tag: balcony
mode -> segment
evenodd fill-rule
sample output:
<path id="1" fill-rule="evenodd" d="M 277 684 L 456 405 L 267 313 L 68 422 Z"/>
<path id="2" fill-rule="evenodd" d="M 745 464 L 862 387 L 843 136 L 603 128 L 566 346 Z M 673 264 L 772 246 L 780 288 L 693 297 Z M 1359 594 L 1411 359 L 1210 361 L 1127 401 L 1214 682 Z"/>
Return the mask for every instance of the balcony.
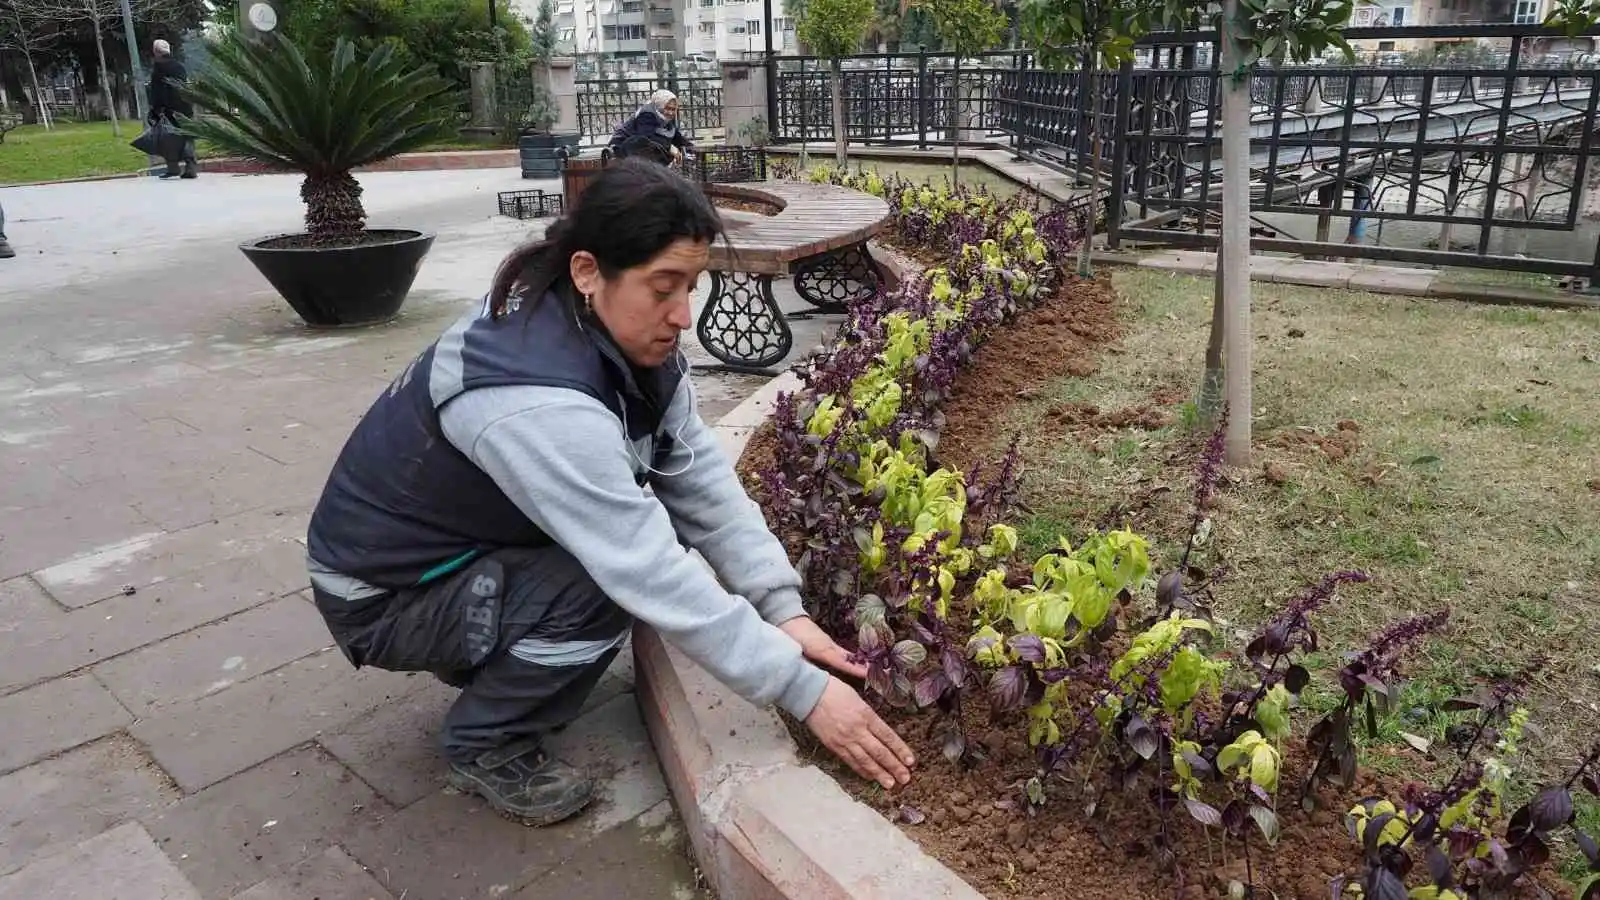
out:
<path id="1" fill-rule="evenodd" d="M 674 11 L 670 9 L 651 9 L 647 14 L 647 22 L 652 25 L 673 25 L 676 21 L 676 15 Z"/>

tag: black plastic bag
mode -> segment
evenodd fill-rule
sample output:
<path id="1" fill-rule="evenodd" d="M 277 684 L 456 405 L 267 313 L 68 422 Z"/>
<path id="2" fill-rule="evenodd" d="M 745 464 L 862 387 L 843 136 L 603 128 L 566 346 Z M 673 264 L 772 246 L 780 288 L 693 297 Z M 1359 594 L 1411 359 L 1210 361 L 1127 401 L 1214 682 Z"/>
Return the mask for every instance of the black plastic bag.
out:
<path id="1" fill-rule="evenodd" d="M 134 148 L 149 155 L 159 156 L 170 162 L 181 155 L 184 137 L 162 120 L 152 124 L 148 124 L 143 132 L 130 143 Z"/>

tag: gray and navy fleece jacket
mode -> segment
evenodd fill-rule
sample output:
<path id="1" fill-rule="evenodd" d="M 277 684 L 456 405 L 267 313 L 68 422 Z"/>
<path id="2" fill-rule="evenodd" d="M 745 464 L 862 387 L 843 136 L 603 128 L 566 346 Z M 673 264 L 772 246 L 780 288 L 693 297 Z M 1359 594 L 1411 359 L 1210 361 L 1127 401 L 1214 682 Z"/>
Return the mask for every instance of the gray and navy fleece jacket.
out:
<path id="1" fill-rule="evenodd" d="M 803 659 L 798 644 L 774 626 L 803 613 L 798 575 L 739 482 L 731 462 L 696 411 L 693 389 L 681 354 L 655 370 L 631 367 L 598 323 L 552 293 L 533 303 L 515 300 L 511 313 L 495 321 L 484 307 L 458 321 L 404 370 L 368 411 L 341 452 L 310 524 L 308 543 L 312 581 L 328 592 L 351 599 L 416 586 L 498 547 L 558 544 L 577 558 L 604 593 L 742 696 L 761 706 L 775 703 L 800 719 L 810 714 L 827 683 L 827 674 Z M 717 576 L 689 555 L 686 546 L 699 551 Z"/>

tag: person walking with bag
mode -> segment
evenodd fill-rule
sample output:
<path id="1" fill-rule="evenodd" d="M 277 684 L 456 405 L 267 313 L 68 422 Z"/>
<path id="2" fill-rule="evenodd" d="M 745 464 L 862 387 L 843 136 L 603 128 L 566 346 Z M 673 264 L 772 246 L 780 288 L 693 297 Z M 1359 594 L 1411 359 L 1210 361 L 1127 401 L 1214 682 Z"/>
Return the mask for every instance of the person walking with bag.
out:
<path id="1" fill-rule="evenodd" d="M 187 71 L 181 62 L 172 56 L 169 41 L 157 39 L 153 44 L 154 60 L 147 90 L 148 124 L 155 128 L 158 124 L 174 130 L 178 128 L 177 116 L 191 117 L 194 113 L 193 107 L 183 95 L 178 85 L 187 80 Z M 161 178 L 166 179 L 177 177 L 184 179 L 196 179 L 198 165 L 193 137 L 177 134 L 177 153 L 165 154 L 167 167 Z"/>
<path id="2" fill-rule="evenodd" d="M 856 771 L 888 788 L 908 783 L 915 760 L 909 748 L 838 673 L 864 680 L 867 670 L 815 624 L 802 606 L 801 579 L 699 412 L 679 334 L 692 326 L 691 299 L 723 224 L 698 186 L 653 163 L 627 158 L 603 170 L 586 190 L 580 205 L 502 263 L 486 298 L 407 365 L 363 416 L 337 458 L 307 530 L 308 568 L 314 598 L 335 642 L 354 666 L 430 673 L 462 691 L 444 717 L 442 737 L 450 785 L 483 796 L 499 813 L 532 825 L 549 825 L 579 812 L 596 794 L 590 775 L 547 751 L 545 737 L 574 721 L 637 618 L 749 702 L 786 709 Z"/>

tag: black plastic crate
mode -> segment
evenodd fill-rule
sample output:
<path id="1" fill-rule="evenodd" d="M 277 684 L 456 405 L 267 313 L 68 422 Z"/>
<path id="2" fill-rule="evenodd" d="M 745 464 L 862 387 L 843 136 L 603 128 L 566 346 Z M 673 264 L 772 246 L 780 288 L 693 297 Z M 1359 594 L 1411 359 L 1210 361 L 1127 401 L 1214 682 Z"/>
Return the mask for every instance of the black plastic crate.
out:
<path id="1" fill-rule="evenodd" d="M 767 159 L 764 147 L 715 146 L 699 148 L 684 160 L 683 173 L 692 180 L 703 183 L 736 183 L 763 182 L 768 179 Z"/>
<path id="2" fill-rule="evenodd" d="M 564 206 L 562 194 L 556 193 L 548 193 L 543 190 L 528 190 L 502 192 L 498 194 L 499 214 L 518 219 L 532 219 L 558 217 L 562 215 Z"/>

